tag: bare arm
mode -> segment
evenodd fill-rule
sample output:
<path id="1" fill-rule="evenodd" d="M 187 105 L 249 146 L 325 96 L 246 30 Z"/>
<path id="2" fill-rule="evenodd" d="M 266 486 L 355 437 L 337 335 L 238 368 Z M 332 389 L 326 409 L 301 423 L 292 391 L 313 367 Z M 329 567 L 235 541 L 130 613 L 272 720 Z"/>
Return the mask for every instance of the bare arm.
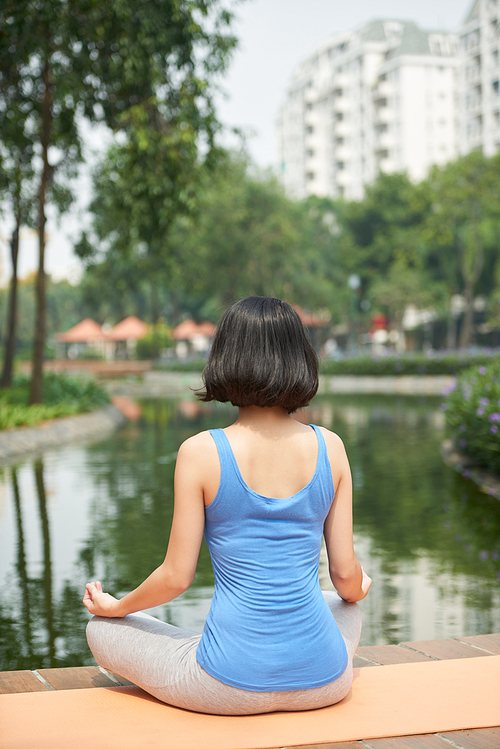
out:
<path id="1" fill-rule="evenodd" d="M 194 578 L 204 529 L 203 462 L 199 460 L 199 451 L 196 437 L 182 444 L 177 457 L 174 484 L 174 514 L 167 552 L 163 563 L 142 583 L 135 589 L 119 600 L 103 592 L 100 583 L 91 583 L 87 585 L 83 603 L 92 614 L 110 617 L 122 617 L 128 614 L 168 602 L 182 593 L 190 586 Z"/>
<path id="2" fill-rule="evenodd" d="M 329 571 L 332 582 L 341 597 L 348 602 L 354 602 L 363 599 L 368 592 L 371 582 L 370 578 L 365 574 L 355 555 L 353 544 L 352 500 L 352 480 L 349 464 L 343 443 L 337 435 L 323 430 L 327 446 L 330 463 L 335 467 L 335 473 L 337 480 L 335 498 L 324 525 L 324 533 L 329 565 Z"/>

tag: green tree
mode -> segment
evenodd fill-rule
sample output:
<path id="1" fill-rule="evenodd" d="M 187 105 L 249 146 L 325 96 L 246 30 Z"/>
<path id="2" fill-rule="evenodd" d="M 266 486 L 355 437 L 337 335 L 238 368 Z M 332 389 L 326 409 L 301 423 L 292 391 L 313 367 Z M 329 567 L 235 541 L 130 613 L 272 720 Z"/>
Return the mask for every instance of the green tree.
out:
<path id="1" fill-rule="evenodd" d="M 405 305 L 413 303 L 418 306 L 436 301 L 429 293 L 427 278 L 424 272 L 426 248 L 421 226 L 429 207 L 429 200 L 424 190 L 418 185 L 413 184 L 405 174 L 380 174 L 375 183 L 367 188 L 363 201 L 342 201 L 337 204 L 336 217 L 340 230 L 338 241 L 338 261 L 345 279 L 343 285 L 345 289 L 348 276 L 353 273 L 359 275 L 361 283 L 360 294 L 363 299 L 369 300 L 392 317 L 396 327 L 400 327 Z"/>
<path id="2" fill-rule="evenodd" d="M 310 217 L 310 205 L 289 199 L 273 176 L 256 172 L 243 156 L 227 154 L 214 173 L 206 175 L 200 197 L 199 210 L 191 221 L 178 222 L 172 235 L 173 277 L 174 286 L 185 293 L 189 290 L 203 300 L 211 299 L 215 309 L 219 310 L 239 298 L 252 294 L 277 296 L 308 307 L 327 306 L 332 296 L 332 277 L 325 273 L 326 261 L 321 255 L 320 243 L 315 246 L 320 230 Z M 333 240 L 326 227 L 322 225 L 323 234 L 327 235 L 326 246 Z"/>
<path id="3" fill-rule="evenodd" d="M 141 168 L 156 169 L 151 150 L 159 147 L 158 157 L 163 160 L 169 151 L 172 183 L 194 163 L 200 138 L 204 140 L 210 152 L 216 124 L 209 83 L 222 69 L 235 40 L 226 33 L 231 16 L 218 0 L 146 0 L 139 4 L 128 0 L 79 0 L 69 3 L 64 0 L 7 0 L 0 10 L 0 131 L 6 119 L 16 118 L 18 126 L 32 141 L 37 173 L 39 268 L 37 279 L 37 303 L 33 353 L 32 402 L 40 402 L 42 395 L 42 369 L 45 334 L 45 274 L 44 270 L 46 205 L 60 190 L 65 178 L 73 176 L 82 151 L 77 117 L 104 122 L 115 131 L 122 131 L 125 151 L 129 150 L 136 178 Z M 153 196 L 154 176 L 147 180 L 147 197 Z M 137 182 L 138 204 L 144 196 L 143 183 Z M 172 155 L 177 148 L 177 163 Z"/>
<path id="4" fill-rule="evenodd" d="M 34 185 L 33 150 L 31 140 L 17 124 L 16 117 L 20 112 L 15 107 L 10 111 L 15 117 L 8 119 L 4 117 L 0 141 L 0 200 L 2 212 L 14 220 L 11 237 L 9 241 L 12 269 L 9 288 L 8 311 L 4 350 L 3 366 L 0 387 L 9 387 L 11 383 L 14 363 L 17 324 L 18 288 L 18 259 L 21 227 L 25 225 L 34 226 Z"/>
<path id="5" fill-rule="evenodd" d="M 433 281 L 432 277 L 425 271 L 408 266 L 400 262 L 393 262 L 388 271 L 387 275 L 380 277 L 373 281 L 370 288 L 370 296 L 376 307 L 386 312 L 398 334 L 396 348 L 401 351 L 405 351 L 405 342 L 403 326 L 403 319 L 406 308 L 410 302 L 419 309 L 434 308 L 443 293 L 442 286 Z"/>
<path id="6" fill-rule="evenodd" d="M 459 347 L 466 347 L 473 342 L 473 311 L 474 297 L 479 289 L 488 294 L 492 293 L 495 276 L 500 273 L 498 256 L 500 205 L 500 154 L 490 159 L 475 151 L 440 168 L 435 167 L 424 186 L 431 201 L 431 209 L 428 213 L 425 228 L 425 238 L 429 248 L 428 263 L 436 278 L 444 279 L 451 290 L 462 294 L 465 300 L 465 309 L 460 332 Z"/>

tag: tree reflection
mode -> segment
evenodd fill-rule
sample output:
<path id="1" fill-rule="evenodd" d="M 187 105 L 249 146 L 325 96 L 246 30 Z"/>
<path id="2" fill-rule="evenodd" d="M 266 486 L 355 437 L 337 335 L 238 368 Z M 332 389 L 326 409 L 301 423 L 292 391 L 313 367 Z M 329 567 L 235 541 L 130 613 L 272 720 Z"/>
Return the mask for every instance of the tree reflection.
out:
<path id="1" fill-rule="evenodd" d="M 2 603 L 0 610 L 0 670 L 15 670 L 74 665 L 92 662 L 85 640 L 84 631 L 87 619 L 81 603 L 81 591 L 66 581 L 58 600 L 54 596 L 50 527 L 44 476 L 44 464 L 38 459 L 33 466 L 42 544 L 42 577 L 29 577 L 28 570 L 21 496 L 17 468 L 13 467 L 10 472 L 17 538 L 17 556 L 15 565 L 16 585 L 11 587 L 10 594 Z"/>
<path id="2" fill-rule="evenodd" d="M 21 594 L 21 624 L 23 631 L 23 639 L 26 649 L 26 656 L 29 662 L 33 656 L 32 631 L 30 600 L 29 581 L 27 571 L 22 513 L 17 472 L 17 468 L 11 468 L 11 478 L 16 519 L 16 524 L 18 536 L 17 545 L 17 564 L 16 566 Z"/>

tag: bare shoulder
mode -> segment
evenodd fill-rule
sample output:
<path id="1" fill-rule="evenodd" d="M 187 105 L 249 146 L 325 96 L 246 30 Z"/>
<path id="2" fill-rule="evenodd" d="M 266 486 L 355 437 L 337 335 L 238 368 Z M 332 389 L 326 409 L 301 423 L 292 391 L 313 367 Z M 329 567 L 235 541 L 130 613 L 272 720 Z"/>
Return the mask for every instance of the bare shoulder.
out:
<path id="1" fill-rule="evenodd" d="M 329 430 L 324 427 L 319 427 L 320 430 L 325 440 L 326 445 L 329 452 L 331 451 L 340 453 L 341 454 L 345 454 L 345 447 L 343 442 L 339 435 Z"/>
<path id="2" fill-rule="evenodd" d="M 192 436 L 185 440 L 181 445 L 178 452 L 181 453 L 191 455 L 193 452 L 201 450 L 209 449 L 213 447 L 215 450 L 215 443 L 211 434 L 207 431 L 203 431 Z"/>
<path id="3" fill-rule="evenodd" d="M 217 456 L 217 449 L 214 440 L 208 431 L 203 431 L 192 436 L 185 440 L 180 446 L 178 451 L 177 460 L 183 462 L 188 461 L 192 464 L 204 464 L 207 460 L 211 460 Z"/>

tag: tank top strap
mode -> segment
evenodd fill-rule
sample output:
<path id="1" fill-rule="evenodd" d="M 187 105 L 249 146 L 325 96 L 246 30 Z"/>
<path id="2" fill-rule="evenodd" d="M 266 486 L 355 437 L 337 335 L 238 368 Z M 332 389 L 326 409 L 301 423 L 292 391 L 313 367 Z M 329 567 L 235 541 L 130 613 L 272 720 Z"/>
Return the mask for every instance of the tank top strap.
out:
<path id="1" fill-rule="evenodd" d="M 332 470 L 329 459 L 325 440 L 320 428 L 316 425 L 310 424 L 316 434 L 318 442 L 318 448 L 317 471 L 320 475 L 323 484 L 332 497 L 335 495 L 335 490 L 333 481 Z"/>
<path id="2" fill-rule="evenodd" d="M 222 428 L 217 429 L 212 429 L 208 430 L 215 442 L 218 451 L 221 467 L 221 481 L 222 479 L 222 474 L 226 472 L 229 467 L 235 467 L 235 459 L 229 442 Z"/>
<path id="3" fill-rule="evenodd" d="M 327 449 L 324 437 L 319 427 L 313 424 L 308 425 L 313 428 L 316 434 L 318 442 L 318 464 L 322 463 L 326 460 L 328 461 Z"/>

